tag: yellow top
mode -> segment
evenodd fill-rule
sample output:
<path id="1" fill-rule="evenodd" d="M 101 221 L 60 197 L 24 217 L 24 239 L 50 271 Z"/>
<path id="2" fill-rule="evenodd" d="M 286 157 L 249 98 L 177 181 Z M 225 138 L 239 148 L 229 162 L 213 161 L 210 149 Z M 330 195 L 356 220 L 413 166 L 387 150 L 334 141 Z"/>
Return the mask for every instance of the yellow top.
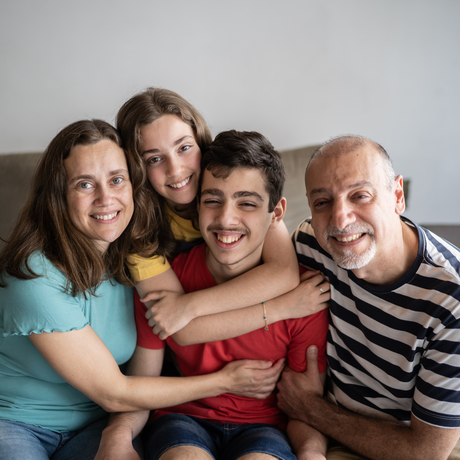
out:
<path id="1" fill-rule="evenodd" d="M 195 229 L 191 220 L 185 219 L 172 212 L 168 207 L 166 207 L 168 218 L 171 228 L 173 234 L 176 240 L 181 241 L 187 242 L 191 242 L 201 238 L 201 234 L 199 230 Z"/>
<path id="2" fill-rule="evenodd" d="M 164 272 L 170 268 L 170 264 L 163 256 L 155 255 L 149 258 L 142 257 L 137 255 L 129 255 L 128 260 L 129 268 L 132 278 L 136 282 L 141 281 L 160 274 Z M 175 239 L 179 241 L 190 242 L 202 237 L 200 231 L 194 228 L 192 221 L 183 218 L 175 214 L 167 206 L 166 208 L 169 222 Z"/>

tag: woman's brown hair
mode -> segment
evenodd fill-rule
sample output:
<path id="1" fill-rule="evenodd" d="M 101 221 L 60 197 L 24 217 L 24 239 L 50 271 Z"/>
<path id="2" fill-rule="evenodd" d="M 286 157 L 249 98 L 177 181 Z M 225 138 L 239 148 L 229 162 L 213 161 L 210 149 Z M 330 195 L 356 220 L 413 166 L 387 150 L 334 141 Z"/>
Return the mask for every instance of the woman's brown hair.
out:
<path id="1" fill-rule="evenodd" d="M 145 178 L 144 167 L 138 156 L 125 153 L 133 190 L 134 206 L 133 216 L 128 226 L 119 238 L 111 244 L 105 253 L 101 254 L 91 239 L 78 230 L 72 223 L 69 214 L 66 196 L 67 184 L 65 161 L 71 153 L 72 148 L 78 145 L 92 145 L 104 140 L 109 140 L 122 148 L 121 138 L 115 128 L 101 120 L 83 120 L 71 124 L 59 132 L 46 149 L 37 167 L 28 199 L 20 214 L 12 234 L 0 254 L 0 272 L 2 276 L 0 286 L 5 287 L 4 273 L 22 279 L 32 279 L 38 276 L 29 267 L 28 260 L 32 253 L 40 250 L 48 260 L 65 274 L 68 280 L 67 289 L 74 296 L 78 294 L 93 294 L 97 286 L 105 279 L 114 278 L 126 285 L 133 285 L 125 264 L 125 260 L 132 241 L 144 238 L 145 229 L 150 225 L 147 202 L 143 185 Z"/>
<path id="2" fill-rule="evenodd" d="M 116 121 L 117 128 L 123 140 L 126 150 L 132 155 L 142 159 L 142 140 L 140 132 L 142 127 L 152 123 L 163 115 L 174 115 L 178 117 L 192 128 L 198 145 L 203 152 L 212 141 L 211 132 L 203 117 L 191 104 L 175 92 L 166 89 L 150 87 L 128 100 L 119 110 Z M 155 254 L 159 254 L 168 257 L 177 252 L 178 245 L 174 238 L 166 214 L 164 198 L 155 191 L 147 179 L 144 186 L 151 198 L 150 211 L 150 220 L 153 224 L 150 229 L 147 239 L 143 241 L 135 240 L 131 252 L 147 257 Z M 191 219 L 196 218 L 198 214 L 194 214 Z"/>

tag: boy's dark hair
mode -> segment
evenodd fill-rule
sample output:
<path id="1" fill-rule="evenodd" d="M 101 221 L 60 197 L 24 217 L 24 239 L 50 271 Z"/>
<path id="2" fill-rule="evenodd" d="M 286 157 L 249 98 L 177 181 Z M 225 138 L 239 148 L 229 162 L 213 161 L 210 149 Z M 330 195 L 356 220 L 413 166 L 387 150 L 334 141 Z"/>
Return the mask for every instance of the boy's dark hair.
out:
<path id="1" fill-rule="evenodd" d="M 215 177 L 226 179 L 236 168 L 254 168 L 259 170 L 264 178 L 265 188 L 269 196 L 269 212 L 272 212 L 282 196 L 285 179 L 285 171 L 282 156 L 262 134 L 255 132 L 229 130 L 218 134 L 215 139 L 203 153 L 201 164 L 202 177 L 205 169 L 209 170 Z M 199 194 L 201 189 L 200 183 Z"/>

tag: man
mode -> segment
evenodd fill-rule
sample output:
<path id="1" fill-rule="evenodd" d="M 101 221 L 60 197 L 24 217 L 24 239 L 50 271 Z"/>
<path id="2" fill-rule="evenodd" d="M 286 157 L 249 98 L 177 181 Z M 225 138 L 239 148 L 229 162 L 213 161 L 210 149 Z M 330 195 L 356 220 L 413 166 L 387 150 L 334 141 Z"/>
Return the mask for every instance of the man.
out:
<path id="1" fill-rule="evenodd" d="M 322 271 L 331 283 L 330 321 L 327 347 L 328 371 L 327 399 L 322 398 L 322 386 L 315 369 L 316 349 L 311 346 L 308 351 L 308 371 L 303 374 L 286 370 L 279 385 L 278 406 L 292 418 L 301 420 L 333 439 L 327 459 L 446 459 L 459 439 L 460 429 L 460 251 L 439 237 L 400 216 L 405 208 L 402 176 L 396 177 L 388 155 L 380 145 L 359 136 L 342 136 L 326 143 L 312 157 L 306 171 L 306 189 L 312 217 L 299 225 L 294 237 L 299 263 Z"/>
<path id="2" fill-rule="evenodd" d="M 231 131 L 219 134 L 203 156 L 201 168 L 202 172 L 199 202 L 199 224 L 205 243 L 179 255 L 174 261 L 172 266 L 186 292 L 207 288 L 227 281 L 261 264 L 263 243 L 268 230 L 278 225 L 285 212 L 286 200 L 282 196 L 285 174 L 281 156 L 264 137 L 257 133 Z M 302 459 L 324 459 L 326 443 L 322 435 L 302 422 L 296 421 L 290 422 L 277 406 L 275 395 L 260 399 L 225 394 L 154 411 L 145 433 L 145 453 L 147 459 L 203 458 L 250 459 L 296 459 L 285 433 L 286 427 L 293 448 Z M 171 337 L 166 340 L 174 354 L 182 374 L 186 376 L 202 375 L 217 371 L 231 361 L 243 359 L 269 360 L 278 363 L 285 359 L 298 371 L 306 370 L 305 350 L 313 343 L 320 351 L 320 373 L 326 371 L 325 348 L 327 328 L 327 315 L 326 310 L 298 320 L 289 319 L 272 323 L 280 314 L 275 302 L 213 316 L 219 317 L 220 328 L 229 329 L 225 339 L 216 336 L 211 343 L 181 346 Z M 145 307 L 137 301 L 136 316 L 138 331 L 138 348 L 146 351 L 164 348 L 164 342 L 154 335 L 145 315 Z M 318 281 L 314 294 L 329 300 L 328 285 L 321 275 L 315 275 Z M 132 424 L 132 434 L 137 435 L 142 419 L 141 414 Z M 205 323 L 199 318 L 192 321 L 188 327 Z M 148 363 L 144 363 L 138 369 L 148 369 Z M 130 423 L 126 416 L 120 416 L 126 423 Z"/>

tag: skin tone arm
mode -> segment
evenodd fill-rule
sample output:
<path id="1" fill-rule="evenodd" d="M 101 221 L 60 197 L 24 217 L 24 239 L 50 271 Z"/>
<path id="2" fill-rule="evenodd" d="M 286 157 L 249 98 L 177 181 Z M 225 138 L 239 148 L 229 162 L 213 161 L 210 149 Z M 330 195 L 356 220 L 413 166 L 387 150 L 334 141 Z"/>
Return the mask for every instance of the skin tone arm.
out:
<path id="1" fill-rule="evenodd" d="M 216 373 L 193 377 L 160 377 L 126 376 L 121 373 L 117 364 L 109 350 L 89 325 L 82 329 L 68 332 L 60 332 L 33 334 L 29 336 L 32 343 L 61 377 L 108 412 L 122 412 L 160 408 L 179 404 L 188 401 L 215 396 L 223 393 L 244 394 L 252 393 L 254 397 L 265 397 L 278 372 L 270 361 L 257 361 L 245 360 L 232 362 Z M 264 373 L 262 369 L 270 369 Z"/>
<path id="2" fill-rule="evenodd" d="M 171 337 L 181 346 L 197 343 L 202 343 L 228 339 L 239 336 L 266 326 L 263 314 L 263 308 L 260 304 L 248 308 L 197 318 L 192 321 L 185 327 Z M 266 310 L 268 325 L 283 320 L 304 317 L 321 310 L 327 308 L 330 299 L 329 284 L 318 271 L 307 271 L 301 275 L 301 283 L 294 290 L 275 299 L 266 302 Z M 152 332 L 159 333 L 156 324 Z M 154 325 L 153 320 L 149 319 L 149 325 Z"/>
<path id="3" fill-rule="evenodd" d="M 181 329 L 195 318 L 250 306 L 276 297 L 296 287 L 299 282 L 298 265 L 290 237 L 285 224 L 281 221 L 277 227 L 270 229 L 265 240 L 263 251 L 263 257 L 264 263 L 241 275 L 224 283 L 207 289 L 185 294 L 170 292 L 164 288 L 159 292 L 155 286 L 159 286 L 152 278 L 139 282 L 137 286 L 138 291 L 145 301 L 157 301 L 150 310 L 160 338 L 164 339 Z M 150 293 L 148 297 L 144 297 L 145 293 Z"/>
<path id="4" fill-rule="evenodd" d="M 287 433 L 294 452 L 298 460 L 326 460 L 327 438 L 320 432 L 301 421 L 293 419 L 290 419 L 287 428 Z M 326 380 L 326 373 L 324 373 L 319 375 L 320 381 L 323 388 Z"/>
<path id="5" fill-rule="evenodd" d="M 133 412 L 118 413 L 112 416 L 107 427 L 103 432 L 100 445 L 95 460 L 141 460 L 133 446 L 132 441 L 141 431 L 147 422 L 150 411 L 137 411 Z M 164 349 L 152 350 L 140 347 L 136 347 L 135 353 L 131 359 L 128 367 L 127 374 L 130 375 L 159 376 L 162 368 L 164 353 Z"/>
<path id="6" fill-rule="evenodd" d="M 287 433 L 290 440 L 293 451 L 295 453 L 298 460 L 326 460 L 327 438 L 318 431 L 298 420 L 290 420 L 287 427 Z"/>
<path id="7" fill-rule="evenodd" d="M 431 426 L 412 416 L 410 426 L 396 422 L 373 418 L 368 416 L 360 415 L 330 403 L 323 398 L 322 387 L 317 366 L 317 352 L 316 347 L 309 347 L 307 354 L 308 367 L 306 373 L 297 373 L 287 368 L 284 372 L 278 387 L 278 406 L 293 419 L 302 421 L 367 458 L 374 460 L 446 460 L 456 443 L 460 435 L 460 429 L 447 429 Z"/>

